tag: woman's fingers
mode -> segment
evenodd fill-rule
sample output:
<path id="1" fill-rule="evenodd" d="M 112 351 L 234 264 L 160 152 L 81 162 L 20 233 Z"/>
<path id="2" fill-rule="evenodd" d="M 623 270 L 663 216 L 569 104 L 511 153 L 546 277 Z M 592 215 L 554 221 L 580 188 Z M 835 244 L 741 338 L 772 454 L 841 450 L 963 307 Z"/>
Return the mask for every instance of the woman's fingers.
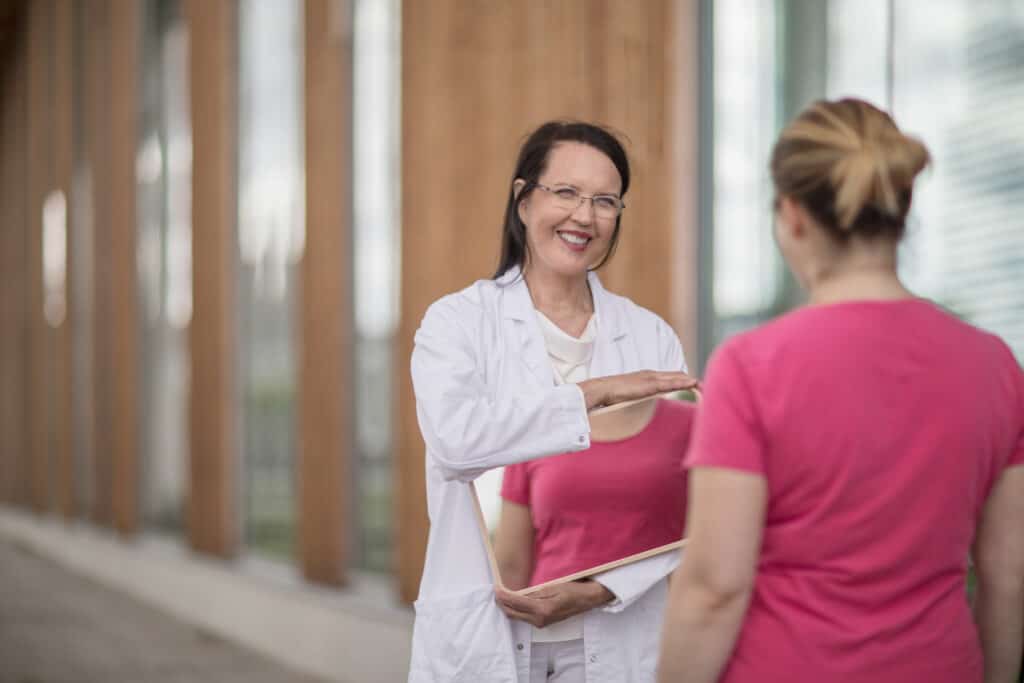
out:
<path id="1" fill-rule="evenodd" d="M 530 623 L 535 626 L 540 627 L 544 626 L 549 616 L 544 608 L 546 605 L 536 599 L 509 592 L 500 588 L 495 588 L 496 601 L 502 609 L 509 617 Z"/>
<path id="2" fill-rule="evenodd" d="M 583 381 L 579 385 L 583 392 L 588 409 L 642 399 L 660 394 L 698 387 L 698 380 L 681 371 L 662 371 L 646 370 L 631 373 L 609 376 Z"/>
<path id="3" fill-rule="evenodd" d="M 616 388 L 611 392 L 615 403 L 627 400 L 632 400 L 645 398 L 659 394 L 691 388 L 697 385 L 697 380 L 682 372 L 672 371 L 643 371 L 617 377 Z"/>

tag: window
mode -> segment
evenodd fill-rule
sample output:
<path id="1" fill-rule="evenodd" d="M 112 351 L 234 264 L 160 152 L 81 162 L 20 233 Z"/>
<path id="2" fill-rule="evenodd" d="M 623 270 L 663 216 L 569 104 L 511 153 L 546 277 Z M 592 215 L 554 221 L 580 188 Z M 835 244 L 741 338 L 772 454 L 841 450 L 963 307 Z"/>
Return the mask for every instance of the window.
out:
<path id="1" fill-rule="evenodd" d="M 704 227 L 714 235 L 712 315 L 716 341 L 788 309 L 799 299 L 771 240 L 770 183 L 766 168 L 777 129 L 815 98 L 857 96 L 889 109 L 903 129 L 922 138 L 933 154 L 934 167 L 919 180 L 907 236 L 901 248 L 901 273 L 914 290 L 939 302 L 971 322 L 1002 336 L 1022 359 L 1024 354 L 1024 234 L 1020 229 L 1024 205 L 1024 23 L 1024 6 L 1010 0 L 942 0 L 927 4 L 880 0 L 829 0 L 828 4 L 728 0 L 713 3 L 713 194 L 713 221 Z"/>
<path id="2" fill-rule="evenodd" d="M 1024 7 L 1018 2 L 1002 1 L 941 0 L 927 4 L 895 3 L 894 26 L 893 113 L 903 128 L 922 137 L 932 154 L 934 166 L 918 184 L 910 230 L 902 255 L 903 271 L 915 289 L 945 305 L 969 321 L 1002 337 L 1014 350 L 1019 360 L 1024 360 L 1024 236 L 1021 217 L 1024 213 L 1024 76 Z"/>
<path id="3" fill-rule="evenodd" d="M 239 0 L 238 209 L 239 285 L 238 289 L 242 476 L 244 541 L 252 551 L 290 559 L 293 551 L 295 531 L 294 471 L 297 326 L 295 320 L 299 262 L 304 243 L 303 52 L 302 4 L 285 0 Z"/>
<path id="4" fill-rule="evenodd" d="M 775 0 L 727 0 L 713 3 L 712 55 L 713 124 L 712 181 L 713 267 L 712 306 L 713 318 L 715 343 L 770 316 L 778 309 L 782 288 L 781 260 L 773 242 L 771 203 L 773 195 L 766 163 L 780 121 L 777 71 L 776 39 L 778 19 Z"/>
<path id="5" fill-rule="evenodd" d="M 381 571 L 389 569 L 391 561 L 392 402 L 394 342 L 399 312 L 400 235 L 399 216 L 401 187 L 399 165 L 400 113 L 399 28 L 401 17 L 399 0 L 357 0 L 354 7 L 353 88 L 354 161 L 353 214 L 355 323 L 355 480 L 354 495 L 357 521 L 355 558 L 362 568 Z"/>
<path id="6" fill-rule="evenodd" d="M 179 0 L 151 0 L 145 5 L 143 39 L 142 117 L 136 163 L 138 225 L 137 257 L 140 291 L 142 427 L 142 515 L 147 525 L 167 530 L 181 531 L 188 462 L 188 410 L 189 382 L 188 331 L 192 307 L 191 228 L 191 173 L 192 155 L 187 76 L 187 35 Z"/>

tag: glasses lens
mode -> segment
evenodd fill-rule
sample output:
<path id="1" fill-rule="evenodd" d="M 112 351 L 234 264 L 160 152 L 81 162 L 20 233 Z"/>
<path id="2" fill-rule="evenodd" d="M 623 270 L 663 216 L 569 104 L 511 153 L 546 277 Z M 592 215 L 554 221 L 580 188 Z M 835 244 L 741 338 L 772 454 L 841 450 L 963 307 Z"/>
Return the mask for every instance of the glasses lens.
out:
<path id="1" fill-rule="evenodd" d="M 599 196 L 594 198 L 593 202 L 595 214 L 603 218 L 616 218 L 620 210 L 620 204 L 617 198 L 609 196 Z"/>
<path id="2" fill-rule="evenodd" d="M 574 210 L 579 204 L 580 198 L 578 192 L 571 188 L 555 188 L 551 193 L 557 205 L 562 208 L 568 210 Z"/>

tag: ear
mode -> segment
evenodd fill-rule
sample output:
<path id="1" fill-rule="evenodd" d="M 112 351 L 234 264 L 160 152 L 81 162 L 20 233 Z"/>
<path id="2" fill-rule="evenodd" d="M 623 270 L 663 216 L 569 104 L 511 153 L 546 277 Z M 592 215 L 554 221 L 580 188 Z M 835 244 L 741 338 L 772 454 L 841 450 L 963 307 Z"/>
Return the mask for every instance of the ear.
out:
<path id="1" fill-rule="evenodd" d="M 786 230 L 793 239 L 800 239 L 804 237 L 807 230 L 809 218 L 805 209 L 798 202 L 787 196 L 783 196 L 779 199 L 778 210 L 778 217 L 782 228 Z"/>
<path id="2" fill-rule="evenodd" d="M 512 189 L 514 198 L 518 198 L 526 184 L 526 181 L 518 177 L 513 183 Z M 524 198 L 523 201 L 517 204 L 517 212 L 520 219 L 524 224 L 526 223 L 525 216 L 525 210 L 528 199 Z"/>

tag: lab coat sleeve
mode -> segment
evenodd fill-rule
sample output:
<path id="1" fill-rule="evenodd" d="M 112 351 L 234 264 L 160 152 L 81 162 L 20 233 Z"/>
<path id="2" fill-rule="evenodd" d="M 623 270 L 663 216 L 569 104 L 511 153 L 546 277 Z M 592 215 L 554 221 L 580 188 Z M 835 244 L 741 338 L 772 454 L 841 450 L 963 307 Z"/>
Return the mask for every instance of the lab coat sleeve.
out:
<path id="1" fill-rule="evenodd" d="M 435 303 L 427 312 L 415 336 L 411 367 L 419 425 L 430 457 L 438 464 L 445 479 L 471 481 L 486 470 L 553 454 L 584 450 L 590 446 L 587 410 L 582 391 L 574 384 L 544 388 L 532 387 L 514 395 L 490 396 L 484 382 L 472 335 L 468 332 L 473 322 L 461 308 L 470 304 L 457 304 L 446 298 Z"/>
<path id="2" fill-rule="evenodd" d="M 680 551 L 671 551 L 597 575 L 593 578 L 606 587 L 615 597 L 612 602 L 602 607 L 604 611 L 615 612 L 623 610 L 642 596 L 645 592 L 672 573 L 678 565 L 680 557 Z M 671 327 L 663 319 L 655 318 L 655 332 L 660 363 L 660 370 L 669 371 L 679 370 L 686 371 L 687 367 L 680 341 Z"/>
<path id="3" fill-rule="evenodd" d="M 603 611 L 615 613 L 626 609 L 657 583 L 669 576 L 678 566 L 681 556 L 680 550 L 673 550 L 596 575 L 594 579 L 615 595 L 611 602 L 601 607 Z"/>

